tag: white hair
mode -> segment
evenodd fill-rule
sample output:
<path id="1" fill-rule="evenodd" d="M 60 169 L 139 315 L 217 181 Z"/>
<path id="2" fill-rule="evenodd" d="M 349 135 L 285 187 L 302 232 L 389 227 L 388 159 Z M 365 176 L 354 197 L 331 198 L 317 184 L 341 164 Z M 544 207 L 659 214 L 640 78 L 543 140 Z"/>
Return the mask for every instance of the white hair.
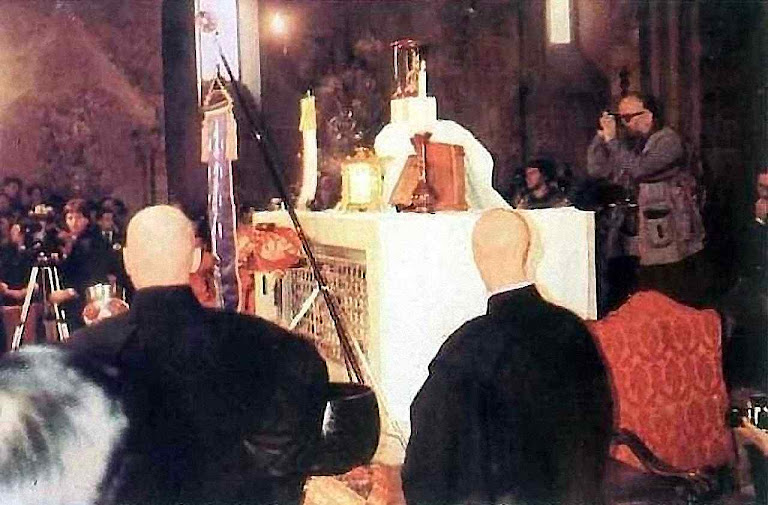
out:
<path id="1" fill-rule="evenodd" d="M 7 505 L 90 505 L 97 500 L 114 448 L 118 446 L 128 425 L 127 419 L 118 400 L 111 398 L 103 388 L 81 370 L 71 365 L 63 348 L 30 346 L 0 359 L 0 503 Z"/>

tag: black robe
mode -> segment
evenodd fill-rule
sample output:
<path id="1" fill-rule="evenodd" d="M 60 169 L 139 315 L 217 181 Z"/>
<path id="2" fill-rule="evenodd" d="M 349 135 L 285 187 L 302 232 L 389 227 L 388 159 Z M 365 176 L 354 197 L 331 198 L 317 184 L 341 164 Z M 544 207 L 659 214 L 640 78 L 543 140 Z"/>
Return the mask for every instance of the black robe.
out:
<path id="1" fill-rule="evenodd" d="M 116 366 L 125 376 L 123 395 L 131 425 L 125 449 L 115 459 L 104 487 L 105 503 L 138 504 L 298 504 L 308 465 L 314 455 L 319 437 L 328 379 L 326 365 L 312 345 L 275 325 L 259 318 L 202 308 L 188 286 L 137 290 L 130 311 L 75 333 L 70 345 L 94 358 Z"/>
<path id="2" fill-rule="evenodd" d="M 115 252 L 95 227 L 90 226 L 83 234 L 76 239 L 69 254 L 61 263 L 61 288 L 73 288 L 77 293 L 78 297 L 63 304 L 68 324 L 73 331 L 84 326 L 82 313 L 87 301 L 86 289 L 97 284 L 110 284 L 110 276 L 114 276 L 119 286 L 124 287 L 128 286 L 127 277 Z"/>
<path id="3" fill-rule="evenodd" d="M 409 504 L 571 504 L 600 503 L 600 488 L 608 453 L 612 423 L 612 402 L 606 370 L 592 337 L 580 319 L 568 311 L 544 301 L 533 286 L 494 295 L 489 301 L 488 314 L 467 322 L 447 339 L 429 367 L 430 374 L 411 406 L 412 430 L 402 474 L 405 496 Z"/>

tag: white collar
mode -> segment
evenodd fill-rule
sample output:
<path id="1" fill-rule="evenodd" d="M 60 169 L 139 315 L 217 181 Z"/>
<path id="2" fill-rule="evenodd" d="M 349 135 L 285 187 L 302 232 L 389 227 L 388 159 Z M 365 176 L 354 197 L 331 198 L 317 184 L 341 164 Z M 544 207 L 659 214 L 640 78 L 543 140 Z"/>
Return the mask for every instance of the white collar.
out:
<path id="1" fill-rule="evenodd" d="M 503 285 L 492 291 L 488 292 L 487 298 L 491 298 L 494 295 L 509 291 L 521 289 L 534 284 L 531 280 L 525 280 L 525 281 L 507 284 Z"/>

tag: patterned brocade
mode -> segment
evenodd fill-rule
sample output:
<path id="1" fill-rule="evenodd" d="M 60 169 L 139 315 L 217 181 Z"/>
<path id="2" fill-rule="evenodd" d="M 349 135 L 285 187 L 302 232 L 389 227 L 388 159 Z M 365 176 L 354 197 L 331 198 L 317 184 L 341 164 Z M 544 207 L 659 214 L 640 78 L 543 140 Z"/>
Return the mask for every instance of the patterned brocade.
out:
<path id="1" fill-rule="evenodd" d="M 600 321 L 588 323 L 607 361 L 613 384 L 616 409 L 615 426 L 632 430 L 664 461 L 682 469 L 726 464 L 733 458 L 732 442 L 725 420 L 728 401 L 722 370 L 721 335 L 720 317 L 714 310 L 698 310 L 681 305 L 656 292 L 639 292 L 619 309 Z M 613 457 L 637 467 L 642 466 L 626 447 L 619 447 Z"/>

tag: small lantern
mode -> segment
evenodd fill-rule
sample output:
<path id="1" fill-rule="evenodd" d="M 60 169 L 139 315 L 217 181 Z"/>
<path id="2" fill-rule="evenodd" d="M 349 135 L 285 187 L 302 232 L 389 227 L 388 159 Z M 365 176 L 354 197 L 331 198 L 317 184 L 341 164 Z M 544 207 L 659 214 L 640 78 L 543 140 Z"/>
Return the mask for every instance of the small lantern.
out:
<path id="1" fill-rule="evenodd" d="M 340 206 L 341 210 L 380 210 L 382 198 L 382 172 L 379 160 L 371 149 L 364 148 L 356 148 L 354 155 L 347 158 L 342 164 L 342 193 Z"/>

